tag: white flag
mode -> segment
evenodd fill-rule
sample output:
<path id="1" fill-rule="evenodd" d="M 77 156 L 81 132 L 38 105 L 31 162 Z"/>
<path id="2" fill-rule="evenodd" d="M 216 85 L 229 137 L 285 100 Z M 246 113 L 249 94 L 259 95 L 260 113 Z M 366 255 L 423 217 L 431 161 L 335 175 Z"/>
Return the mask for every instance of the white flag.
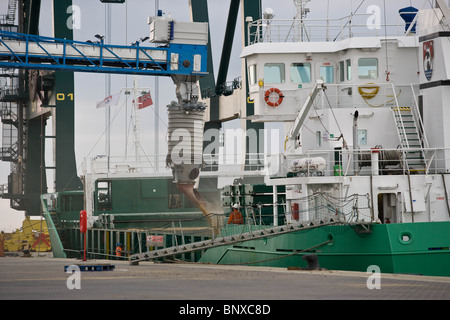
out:
<path id="1" fill-rule="evenodd" d="M 120 93 L 118 93 L 107 97 L 103 100 L 97 103 L 97 108 L 101 108 L 109 106 L 113 106 L 117 105 L 120 97 Z"/>

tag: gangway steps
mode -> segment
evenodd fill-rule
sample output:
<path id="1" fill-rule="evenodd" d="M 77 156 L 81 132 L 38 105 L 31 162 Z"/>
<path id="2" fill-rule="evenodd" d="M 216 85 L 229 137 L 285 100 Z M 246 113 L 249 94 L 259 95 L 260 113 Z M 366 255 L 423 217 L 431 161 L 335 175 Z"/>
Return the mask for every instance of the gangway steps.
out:
<path id="1" fill-rule="evenodd" d="M 141 261 L 146 261 L 187 253 L 238 243 L 246 241 L 255 240 L 303 230 L 311 229 L 323 226 L 342 224 L 350 224 L 345 222 L 337 220 L 330 219 L 325 221 L 319 220 L 306 223 L 299 223 L 280 226 L 263 229 L 255 230 L 243 233 L 220 237 L 213 239 L 176 246 L 132 255 L 129 256 L 130 264 L 135 264 Z M 362 224 L 367 225 L 371 223 L 366 222 Z M 353 224 L 361 224 L 359 223 L 350 223 Z"/>
<path id="2" fill-rule="evenodd" d="M 414 172 L 425 171 L 426 162 L 423 150 L 422 141 L 419 134 L 416 121 L 409 107 L 399 107 L 397 108 L 393 108 L 395 121 L 397 125 L 402 148 L 405 148 L 405 155 L 408 166 L 410 172 Z"/>

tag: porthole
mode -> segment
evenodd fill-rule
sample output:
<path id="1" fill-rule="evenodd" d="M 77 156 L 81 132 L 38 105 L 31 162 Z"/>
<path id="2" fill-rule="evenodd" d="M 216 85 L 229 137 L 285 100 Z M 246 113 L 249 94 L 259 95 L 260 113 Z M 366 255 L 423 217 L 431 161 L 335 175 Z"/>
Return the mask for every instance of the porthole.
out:
<path id="1" fill-rule="evenodd" d="M 404 245 L 410 244 L 412 243 L 414 239 L 413 234 L 409 231 L 402 231 L 399 235 L 399 240 L 401 244 L 406 244 Z"/>

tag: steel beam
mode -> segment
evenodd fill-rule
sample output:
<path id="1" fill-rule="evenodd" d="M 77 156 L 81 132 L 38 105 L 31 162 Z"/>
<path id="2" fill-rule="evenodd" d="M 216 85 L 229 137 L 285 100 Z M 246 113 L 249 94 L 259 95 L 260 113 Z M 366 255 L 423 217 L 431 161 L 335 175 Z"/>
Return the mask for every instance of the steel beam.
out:
<path id="1" fill-rule="evenodd" d="M 242 37 L 244 46 L 248 46 L 248 31 L 246 19 L 247 17 L 251 17 L 253 21 L 262 19 L 262 0 L 241 0 L 242 21 L 243 29 Z M 256 153 L 260 154 L 264 154 L 264 143 L 263 138 L 260 134 L 264 128 L 264 123 L 255 123 L 250 120 L 246 120 L 246 130 L 253 130 L 256 132 L 258 144 Z M 242 82 L 245 83 L 246 97 L 249 97 L 249 85 L 247 73 L 248 67 L 245 61 L 245 72 L 243 73 L 243 77 Z M 246 98 L 246 117 L 254 116 L 254 104 Z M 250 153 L 249 144 L 247 140 L 246 145 L 246 154 Z"/>
<path id="2" fill-rule="evenodd" d="M 55 173 L 55 191 L 73 190 L 82 188 L 82 183 L 78 176 L 77 171 L 75 152 L 75 126 L 74 121 L 75 113 L 74 111 L 75 107 L 74 76 L 73 72 L 56 71 L 55 74 L 55 80 L 54 93 L 56 96 L 55 102 L 56 108 L 54 108 L 56 120 L 55 121 L 54 136 L 56 136 L 55 143 L 55 164 L 56 168 Z M 72 0 L 53 0 L 53 13 L 54 37 L 69 40 L 73 40 L 73 30 L 68 27 L 67 22 L 71 15 L 67 10 L 72 4 Z M 64 94 L 64 99 L 61 98 Z M 58 99 L 58 93 L 60 98 Z"/>
<path id="3" fill-rule="evenodd" d="M 225 35 L 223 43 L 222 54 L 218 74 L 216 88 L 216 94 L 219 94 L 220 88 L 226 83 L 231 53 L 233 45 L 236 26 L 240 3 L 240 0 L 231 0 L 226 29 Z"/>

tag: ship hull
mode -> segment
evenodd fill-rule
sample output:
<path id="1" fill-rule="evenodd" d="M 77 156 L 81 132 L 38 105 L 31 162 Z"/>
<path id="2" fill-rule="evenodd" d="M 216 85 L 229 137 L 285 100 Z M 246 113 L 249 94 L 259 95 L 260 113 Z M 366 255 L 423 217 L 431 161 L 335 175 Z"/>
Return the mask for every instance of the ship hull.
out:
<path id="1" fill-rule="evenodd" d="M 344 225 L 326 226 L 270 237 L 264 239 L 248 241 L 234 245 L 221 247 L 207 250 L 199 261 L 204 263 L 225 264 L 236 264 L 285 268 L 290 267 L 307 268 L 307 263 L 302 257 L 307 254 L 313 253 L 317 255 L 320 267 L 329 270 L 342 270 L 366 272 L 376 266 L 383 273 L 410 274 L 417 274 L 431 276 L 450 276 L 450 222 L 429 222 L 423 223 L 385 224 L 372 225 L 367 233 L 365 229 Z"/>

